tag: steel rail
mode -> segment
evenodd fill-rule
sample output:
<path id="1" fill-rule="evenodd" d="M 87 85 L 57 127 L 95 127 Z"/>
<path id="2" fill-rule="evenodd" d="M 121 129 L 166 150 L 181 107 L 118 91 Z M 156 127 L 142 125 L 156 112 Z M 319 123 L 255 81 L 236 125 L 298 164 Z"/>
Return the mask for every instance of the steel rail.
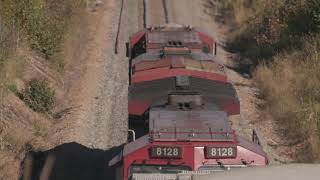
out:
<path id="1" fill-rule="evenodd" d="M 143 5 L 144 13 L 143 11 L 144 24 L 143 22 L 144 28 L 146 28 L 150 27 L 149 20 L 149 16 L 148 18 L 149 13 L 147 12 L 151 11 L 147 8 L 149 7 L 148 4 L 150 0 L 143 0 Z M 164 14 L 164 20 L 167 25 L 169 22 L 169 16 L 168 9 L 167 4 L 168 6 L 167 0 L 160 0 L 162 1 L 162 5 Z"/>
<path id="2" fill-rule="evenodd" d="M 148 23 L 147 14 L 147 2 L 146 1 L 148 0 L 143 0 L 143 22 L 144 20 L 143 24 L 144 28 L 147 28 L 147 21 Z"/>
<path id="3" fill-rule="evenodd" d="M 167 0 L 162 0 L 163 8 L 164 8 L 165 22 L 167 25 L 169 22 L 168 11 L 167 4 Z"/>
<path id="4" fill-rule="evenodd" d="M 116 36 L 114 48 L 115 48 L 114 51 L 115 54 L 118 54 L 118 50 L 119 38 L 121 26 L 122 19 L 122 15 L 124 4 L 124 0 L 121 0 L 121 5 L 119 18 L 117 31 Z"/>

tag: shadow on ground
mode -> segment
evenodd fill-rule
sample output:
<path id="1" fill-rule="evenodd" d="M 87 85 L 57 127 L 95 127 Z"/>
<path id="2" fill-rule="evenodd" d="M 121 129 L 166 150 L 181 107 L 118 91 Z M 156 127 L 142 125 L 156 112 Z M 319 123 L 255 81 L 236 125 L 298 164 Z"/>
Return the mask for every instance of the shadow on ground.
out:
<path id="1" fill-rule="evenodd" d="M 105 151 L 98 149 L 91 149 L 79 144 L 73 142 L 60 145 L 50 150 L 42 152 L 30 152 L 25 159 L 21 164 L 21 174 L 20 180 L 115 180 L 115 169 L 108 166 L 108 162 L 117 154 L 118 154 L 124 146 L 115 147 Z"/>

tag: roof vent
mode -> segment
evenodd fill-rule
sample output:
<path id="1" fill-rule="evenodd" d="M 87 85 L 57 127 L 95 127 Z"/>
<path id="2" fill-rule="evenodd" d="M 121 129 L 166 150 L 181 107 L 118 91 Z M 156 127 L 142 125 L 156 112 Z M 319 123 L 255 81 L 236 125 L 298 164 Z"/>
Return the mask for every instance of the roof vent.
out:
<path id="1" fill-rule="evenodd" d="M 202 97 L 200 94 L 193 92 L 176 92 L 169 94 L 169 96 L 168 103 L 171 105 L 176 105 L 181 109 L 189 110 L 192 109 L 192 106 L 200 106 L 203 104 L 202 101 Z"/>
<path id="2" fill-rule="evenodd" d="M 163 56 L 168 55 L 190 55 L 191 53 L 190 49 L 185 47 L 183 47 L 181 42 L 171 41 L 169 41 L 168 44 L 168 46 L 163 48 L 161 52 L 162 57 Z"/>
<path id="3" fill-rule="evenodd" d="M 175 81 L 176 79 L 176 87 L 183 87 L 190 86 L 190 81 L 189 76 L 176 76 Z"/>

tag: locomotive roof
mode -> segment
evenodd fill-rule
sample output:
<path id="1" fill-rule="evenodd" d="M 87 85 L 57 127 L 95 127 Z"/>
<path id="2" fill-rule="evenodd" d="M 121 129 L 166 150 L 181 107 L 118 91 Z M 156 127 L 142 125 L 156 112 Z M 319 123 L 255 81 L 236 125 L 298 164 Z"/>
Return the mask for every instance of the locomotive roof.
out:
<path id="1" fill-rule="evenodd" d="M 136 71 L 144 71 L 150 69 L 160 68 L 162 67 L 181 68 L 197 70 L 205 72 L 209 72 L 216 73 L 224 75 L 225 74 L 222 62 L 213 55 L 201 52 L 191 52 L 185 55 L 168 55 L 162 56 L 160 52 L 150 52 L 139 56 L 132 60 L 132 67 L 134 67 Z"/>
<path id="2" fill-rule="evenodd" d="M 156 80 L 144 82 L 139 83 L 130 85 L 129 90 L 129 101 L 135 101 L 139 100 L 143 101 L 164 99 L 163 100 L 167 101 L 168 93 L 174 91 L 178 88 L 177 85 L 178 77 L 171 77 L 169 78 Z M 217 102 L 225 100 L 230 101 L 234 100 L 239 101 L 235 90 L 231 84 L 222 82 L 212 81 L 205 79 L 189 76 L 185 76 L 188 80 L 188 90 L 201 93 L 200 94 L 204 97 L 206 101 Z"/>
<path id="3" fill-rule="evenodd" d="M 197 32 L 195 29 L 189 26 L 173 25 L 167 25 L 165 26 L 155 27 L 148 29 L 148 32 L 146 38 L 148 43 L 166 43 L 170 41 L 174 42 L 193 43 L 201 43 L 201 41 Z"/>
<path id="4" fill-rule="evenodd" d="M 173 107 L 168 106 L 167 108 L 153 108 L 150 112 L 150 120 L 149 124 L 150 134 L 151 138 L 155 141 L 221 141 L 234 141 L 235 136 L 234 135 L 226 113 L 222 111 L 217 110 L 219 108 L 215 107 L 216 110 L 200 110 L 196 110 L 186 111 L 178 110 Z"/>
<path id="5" fill-rule="evenodd" d="M 150 62 L 159 60 L 165 58 L 176 58 L 191 59 L 201 61 L 213 61 L 220 64 L 223 64 L 222 61 L 217 58 L 211 54 L 206 53 L 198 51 L 193 51 L 186 55 L 173 55 L 165 56 L 165 57 L 161 55 L 161 52 L 157 51 L 153 51 L 155 52 L 148 52 L 141 55 L 137 57 L 132 60 L 132 65 L 134 65 L 143 61 L 150 61 Z"/>
<path id="6" fill-rule="evenodd" d="M 229 114 L 238 114 L 239 108 L 239 102 L 238 97 L 234 88 L 231 83 L 222 82 L 205 79 L 196 77 L 188 76 L 181 76 L 187 79 L 187 84 L 183 86 L 190 91 L 198 92 L 203 98 L 206 103 L 214 103 L 219 106 L 219 108 L 224 110 Z M 179 85 L 179 76 L 174 77 L 169 77 L 162 79 L 154 80 L 131 84 L 129 87 L 129 104 L 135 102 L 140 102 L 133 107 L 137 113 L 144 112 L 148 106 L 156 104 L 166 104 L 168 97 L 168 93 L 175 91 L 180 88 Z M 227 109 L 226 106 L 227 105 L 232 108 Z M 145 105 L 140 105 L 145 103 Z"/>
<path id="7" fill-rule="evenodd" d="M 151 32 L 147 33 L 146 40 L 147 38 L 147 43 L 166 43 L 170 41 L 176 42 L 191 43 L 201 43 L 201 41 L 197 32 L 193 31 L 177 30 L 173 31 L 149 31 Z"/>

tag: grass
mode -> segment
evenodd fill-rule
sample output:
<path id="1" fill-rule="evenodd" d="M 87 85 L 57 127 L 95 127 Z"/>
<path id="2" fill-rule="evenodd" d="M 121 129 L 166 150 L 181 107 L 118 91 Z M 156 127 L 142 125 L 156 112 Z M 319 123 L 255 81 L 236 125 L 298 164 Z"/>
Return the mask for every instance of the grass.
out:
<path id="1" fill-rule="evenodd" d="M 84 8 L 84 0 L 2 0 L 0 7 L 1 27 L 4 27 L 5 32 L 0 32 L 0 37 L 5 37 L 9 34 L 11 35 L 5 40 L 6 44 L 14 44 L 18 46 L 19 41 L 27 41 L 30 47 L 52 63 L 56 65 L 56 67 L 61 69 L 64 66 L 62 44 L 64 40 L 64 36 L 68 30 L 69 25 L 73 18 L 79 10 Z M 14 47 L 10 46 L 0 53 L 0 59 L 5 60 L 10 51 L 15 51 Z"/>
<path id="2" fill-rule="evenodd" d="M 275 56 L 272 63 L 259 65 L 255 74 L 255 79 L 259 86 L 262 94 L 267 101 L 267 109 L 275 119 L 278 125 L 283 129 L 282 134 L 290 139 L 299 139 L 307 141 L 309 151 L 312 152 L 310 157 L 297 156 L 298 159 L 310 161 L 319 160 L 320 124 L 320 70 L 320 37 L 317 36 L 306 40 L 304 47 L 300 50 Z M 304 151 L 302 154 L 306 154 Z"/>
<path id="3" fill-rule="evenodd" d="M 23 91 L 18 93 L 19 98 L 25 102 L 31 109 L 37 112 L 45 113 L 49 113 L 54 104 L 54 97 L 55 93 L 54 91 L 45 80 L 31 79 L 28 83 L 26 87 Z"/>
<path id="4" fill-rule="evenodd" d="M 251 60 L 256 67 L 253 74 L 255 80 L 261 91 L 261 95 L 266 101 L 264 110 L 270 113 L 273 117 L 281 135 L 288 139 L 299 142 L 305 142 L 305 146 L 296 155 L 297 161 L 308 162 L 315 162 L 320 161 L 320 62 L 320 1 L 316 0 L 294 0 L 290 1 L 274 0 L 265 1 L 261 0 L 252 1 L 248 0 L 221 0 L 218 8 L 222 13 L 226 11 L 225 16 L 230 24 L 237 30 L 231 33 L 231 42 L 228 46 L 229 50 L 240 54 L 242 60 Z"/>
<path id="5" fill-rule="evenodd" d="M 47 130 L 46 128 L 40 125 L 41 124 L 34 123 L 33 126 L 33 131 L 36 136 L 42 136 L 46 134 Z"/>
<path id="6" fill-rule="evenodd" d="M 72 23 L 77 16 L 82 13 L 85 6 L 85 0 L 2 0 L 0 4 L 0 86 L 1 97 L 2 99 L 9 90 L 17 94 L 14 82 L 15 79 L 21 77 L 21 72 L 23 72 L 26 61 L 23 53 L 17 51 L 22 48 L 26 52 L 34 51 L 39 56 L 41 56 L 50 62 L 51 66 L 50 67 L 58 71 L 63 72 L 64 64 L 65 64 L 63 46 L 66 34 L 70 32 Z"/>

